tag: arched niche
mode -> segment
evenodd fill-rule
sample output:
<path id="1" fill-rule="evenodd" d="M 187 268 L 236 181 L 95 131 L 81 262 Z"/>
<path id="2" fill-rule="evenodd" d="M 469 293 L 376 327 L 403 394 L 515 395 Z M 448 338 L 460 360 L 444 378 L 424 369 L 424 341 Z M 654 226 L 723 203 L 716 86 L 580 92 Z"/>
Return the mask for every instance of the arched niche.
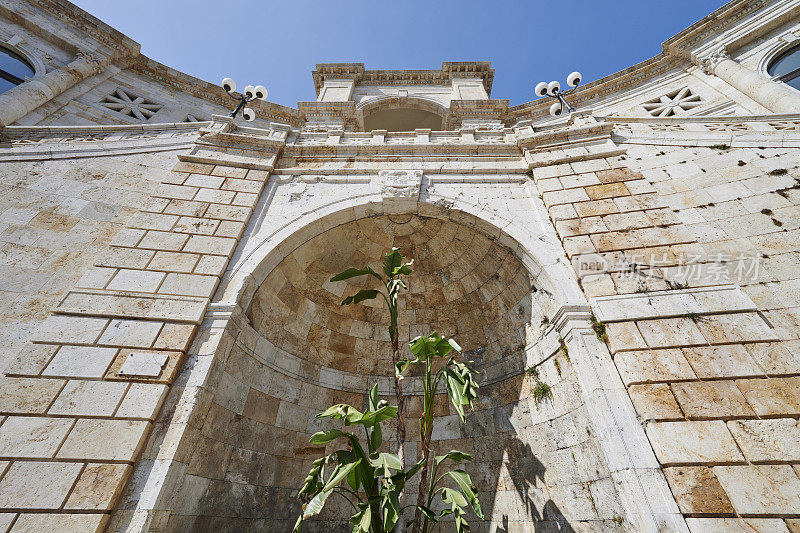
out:
<path id="1" fill-rule="evenodd" d="M 399 245 L 417 260 L 417 272 L 409 278 L 410 292 L 402 298 L 403 338 L 435 329 L 460 341 L 482 371 L 479 401 L 463 426 L 448 406 L 437 413 L 436 450 L 462 449 L 473 454 L 476 460 L 466 465 L 479 489 L 487 522 L 472 521 L 474 531 L 551 529 L 570 532 L 577 523 L 623 512 L 606 465 L 569 357 L 561 352 L 549 316 L 569 301 L 570 288 L 560 287 L 542 267 L 541 251 L 531 249 L 494 224 L 465 211 L 422 203 L 411 209 L 386 209 L 382 202 L 372 202 L 287 224 L 279 243 L 241 263 L 251 272 L 228 319 L 203 382 L 203 407 L 189 422 L 194 434 L 177 453 L 187 466 L 174 471 L 166 530 L 262 528 L 271 531 L 290 531 L 300 507 L 295 495 L 312 461 L 326 451 L 307 442 L 312 433 L 332 426 L 313 417 L 332 403 L 346 402 L 362 408 L 367 387 L 377 381 L 382 395 L 391 401 L 391 367 L 386 361 L 384 318 L 379 306 L 339 307 L 340 296 L 356 289 L 357 284 L 330 284 L 330 275 L 349 266 L 376 263 L 387 249 Z M 344 500 L 333 500 L 318 520 L 308 524 L 305 531 L 345 531 L 350 510 Z M 414 379 L 409 377 L 409 454 L 415 454 L 414 416 L 418 411 Z M 549 384 L 552 396 L 538 402 L 533 391 L 540 380 Z M 602 493 L 604 509 L 595 509 L 593 498 Z M 537 368 L 535 379 L 525 370 L 531 359 Z M 394 429 L 389 425 L 384 434 L 391 441 Z M 411 499 L 416 488 L 407 488 Z"/>
<path id="2" fill-rule="evenodd" d="M 407 97 L 386 97 L 368 100 L 359 106 L 359 119 L 363 131 L 383 130 L 396 132 L 401 131 L 413 131 L 417 129 L 430 129 L 434 131 L 443 130 L 446 114 L 446 109 L 436 102 L 427 98 L 405 96 Z"/>

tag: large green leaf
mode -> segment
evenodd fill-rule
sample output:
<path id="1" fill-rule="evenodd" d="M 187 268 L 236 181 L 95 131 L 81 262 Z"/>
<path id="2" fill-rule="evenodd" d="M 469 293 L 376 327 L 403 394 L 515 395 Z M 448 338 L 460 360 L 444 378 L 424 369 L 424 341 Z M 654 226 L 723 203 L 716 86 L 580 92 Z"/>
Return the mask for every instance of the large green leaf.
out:
<path id="1" fill-rule="evenodd" d="M 395 376 L 402 376 L 409 366 L 419 362 L 419 359 L 416 357 L 412 359 L 408 358 L 403 358 L 398 361 L 395 365 Z"/>
<path id="2" fill-rule="evenodd" d="M 379 384 L 375 383 L 369 392 L 369 409 L 373 411 L 377 409 L 378 399 L 378 385 Z"/>
<path id="3" fill-rule="evenodd" d="M 453 470 L 446 473 L 454 479 L 461 489 L 464 495 L 477 516 L 483 520 L 484 516 L 480 503 L 477 497 L 476 490 L 468 473 L 463 470 Z"/>
<path id="4" fill-rule="evenodd" d="M 380 290 L 370 289 L 360 289 L 355 295 L 347 297 L 342 301 L 341 305 L 357 304 L 365 300 L 374 299 L 380 294 Z"/>
<path id="5" fill-rule="evenodd" d="M 391 277 L 394 273 L 395 269 L 401 266 L 405 257 L 400 253 L 400 249 L 394 246 L 391 251 L 386 253 L 383 262 L 383 270 L 387 277 Z"/>
<path id="6" fill-rule="evenodd" d="M 339 419 L 345 419 L 345 425 L 351 425 L 358 422 L 362 418 L 362 413 L 353 407 L 347 404 L 337 404 L 330 407 L 323 412 L 316 415 L 316 418 L 327 418 L 331 417 Z"/>
<path id="7" fill-rule="evenodd" d="M 397 413 L 397 407 L 386 405 L 375 411 L 365 413 L 357 419 L 355 419 L 351 422 L 349 418 L 346 424 L 351 425 L 356 423 L 361 424 L 367 427 L 371 427 L 381 422 L 394 418 Z"/>
<path id="8" fill-rule="evenodd" d="M 361 508 L 360 512 L 353 516 L 350 521 L 354 526 L 351 533 L 367 533 L 370 531 L 371 521 L 371 510 L 367 504 L 362 504 L 358 506 Z"/>
<path id="9" fill-rule="evenodd" d="M 455 347 L 447 340 L 442 337 L 435 331 L 426 336 L 418 336 L 409 343 L 409 347 L 412 353 L 421 359 L 428 359 L 435 356 L 444 357 L 448 355 Z"/>
<path id="10" fill-rule="evenodd" d="M 435 523 L 438 522 L 438 518 L 436 514 L 430 509 L 428 507 L 422 506 L 418 506 L 418 507 L 424 516 L 425 515 L 427 518 Z"/>
<path id="11" fill-rule="evenodd" d="M 382 430 L 380 424 L 375 424 L 372 429 L 371 438 L 369 445 L 370 450 L 375 451 L 379 449 L 383 441 Z"/>
<path id="12" fill-rule="evenodd" d="M 374 270 L 367 266 L 366 266 L 361 269 L 349 268 L 342 272 L 330 278 L 331 283 L 332 282 L 340 281 L 368 274 L 373 276 L 382 281 L 383 281 L 379 274 L 377 274 Z"/>
<path id="13" fill-rule="evenodd" d="M 467 500 L 463 494 L 457 490 L 446 487 L 442 488 L 442 498 L 444 502 L 452 504 L 456 506 L 463 507 L 468 505 Z"/>
<path id="14" fill-rule="evenodd" d="M 341 437 L 348 438 L 352 438 L 356 437 L 353 434 L 334 429 L 331 430 L 318 432 L 313 435 L 310 439 L 310 443 L 315 444 L 324 444 Z"/>
<path id="15" fill-rule="evenodd" d="M 434 457 L 437 465 L 443 461 L 447 459 L 453 460 L 454 462 L 471 461 L 473 457 L 469 454 L 456 450 L 452 450 L 444 455 Z"/>
<path id="16" fill-rule="evenodd" d="M 331 477 L 323 487 L 323 492 L 332 491 L 340 482 L 344 480 L 353 469 L 362 461 L 360 459 L 353 462 L 338 465 L 331 476 Z"/>
<path id="17" fill-rule="evenodd" d="M 303 511 L 302 518 L 305 519 L 320 513 L 324 506 L 327 499 L 333 492 L 332 490 L 324 490 L 318 493 L 304 506 Z"/>
<path id="18" fill-rule="evenodd" d="M 402 470 L 402 463 L 397 455 L 385 452 L 381 452 L 377 457 L 370 459 L 370 463 L 374 468 L 383 470 L 383 476 L 388 478 L 391 477 L 391 470 Z"/>

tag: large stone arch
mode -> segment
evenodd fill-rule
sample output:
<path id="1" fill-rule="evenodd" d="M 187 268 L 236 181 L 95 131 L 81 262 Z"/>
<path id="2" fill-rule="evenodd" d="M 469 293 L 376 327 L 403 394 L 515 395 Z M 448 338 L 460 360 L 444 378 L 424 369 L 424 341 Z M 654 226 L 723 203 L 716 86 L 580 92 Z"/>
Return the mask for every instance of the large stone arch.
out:
<path id="1" fill-rule="evenodd" d="M 463 427 L 447 412 L 440 413 L 438 445 L 474 452 L 477 460 L 469 466 L 481 492 L 488 521 L 475 525 L 477 531 L 553 528 L 570 532 L 588 521 L 613 525 L 615 516 L 630 516 L 632 522 L 657 528 L 671 520 L 674 504 L 624 392 L 610 399 L 601 382 L 608 377 L 596 339 L 589 328 L 585 302 L 556 241 L 546 232 L 533 231 L 475 201 L 427 194 L 423 198 L 383 197 L 372 191 L 312 206 L 278 227 L 260 228 L 258 219 L 251 225 L 252 241 L 238 251 L 214 300 L 207 325 L 181 378 L 184 389 L 176 389 L 164 414 L 162 430 L 151 438 L 150 448 L 170 446 L 172 461 L 138 466 L 134 495 L 159 511 L 166 530 L 206 529 L 238 530 L 254 527 L 289 531 L 300 507 L 294 496 L 311 462 L 324 451 L 307 445 L 309 435 L 323 427 L 312 416 L 331 403 L 346 402 L 361 406 L 366 384 L 377 381 L 382 395 L 391 393 L 389 374 L 312 360 L 305 351 L 282 342 L 264 319 L 254 324 L 253 302 L 274 302 L 276 293 L 262 290 L 287 259 L 317 239 L 315 249 L 343 242 L 324 239 L 361 220 L 381 220 L 386 224 L 454 224 L 461 232 L 479 235 L 507 255 L 531 283 L 520 299 L 503 309 L 521 312 L 521 319 L 511 324 L 524 332 L 494 347 L 495 357 L 485 363 L 481 402 Z M 346 529 L 347 507 L 333 503 L 309 531 Z M 540 380 L 552 386 L 552 399 L 537 403 L 533 398 L 534 381 L 524 370 L 535 366 Z M 650 475 L 650 495 L 646 497 L 641 473 Z M 486 347 L 466 343 L 473 355 Z M 284 321 L 276 328 L 292 327 Z"/>

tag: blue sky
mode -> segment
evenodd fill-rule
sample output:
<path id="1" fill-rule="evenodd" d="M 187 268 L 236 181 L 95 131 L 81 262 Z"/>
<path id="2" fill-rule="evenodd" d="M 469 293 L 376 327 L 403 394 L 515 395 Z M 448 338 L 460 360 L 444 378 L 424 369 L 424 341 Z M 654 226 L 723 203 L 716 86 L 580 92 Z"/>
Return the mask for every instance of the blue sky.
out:
<path id="1" fill-rule="evenodd" d="M 437 69 L 443 61 L 490 60 L 496 70 L 492 97 L 510 99 L 513 106 L 533 99 L 532 90 L 538 81 L 563 80 L 571 70 L 581 70 L 587 83 L 658 54 L 663 41 L 724 4 L 723 0 L 574 0 L 534 1 L 408 0 L 403 2 L 376 0 L 298 0 L 276 1 L 136 0 L 127 3 L 114 0 L 73 0 L 77 5 L 140 43 L 144 54 L 171 67 L 215 83 L 230 74 L 240 86 L 263 83 L 269 90 L 269 100 L 296 108 L 296 102 L 316 99 L 310 74 L 317 62 L 362 62 L 369 69 Z"/>

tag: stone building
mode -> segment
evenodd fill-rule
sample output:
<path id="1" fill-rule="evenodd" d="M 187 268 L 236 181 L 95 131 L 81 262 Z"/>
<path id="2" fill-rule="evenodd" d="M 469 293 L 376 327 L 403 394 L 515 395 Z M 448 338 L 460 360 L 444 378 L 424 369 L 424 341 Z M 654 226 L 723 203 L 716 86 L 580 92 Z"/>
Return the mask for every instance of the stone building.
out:
<path id="1" fill-rule="evenodd" d="M 552 119 L 546 99 L 515 106 L 491 95 L 493 71 L 488 62 L 443 63 L 440 70 L 368 70 L 360 63 L 318 65 L 312 75 L 318 98 L 290 108 L 263 101 L 253 105 L 258 118 L 247 126 L 227 117 L 230 101 L 222 89 L 143 57 L 134 41 L 64 0 L 4 0 L 0 7 L 0 439 L 0 531 L 288 531 L 298 514 L 297 490 L 312 460 L 324 452 L 307 441 L 322 425 L 313 415 L 337 401 L 362 406 L 366 389 L 376 381 L 390 400 L 392 374 L 384 310 L 376 306 L 339 307 L 357 283 L 329 283 L 330 275 L 350 266 L 375 263 L 390 246 L 399 246 L 419 264 L 400 302 L 403 340 L 433 329 L 457 339 L 482 371 L 479 402 L 463 426 L 453 412 L 441 412 L 435 437 L 439 449 L 459 448 L 476 455 L 470 469 L 486 510 L 486 522 L 470 520 L 475 531 L 800 531 L 800 268 L 800 3 L 796 0 L 734 0 L 665 42 L 658 56 L 581 87 L 571 97 L 576 113 Z M 336 502 L 307 531 L 343 530 L 347 508 Z M 535 395 L 543 382 L 552 390 L 548 398 Z"/>

